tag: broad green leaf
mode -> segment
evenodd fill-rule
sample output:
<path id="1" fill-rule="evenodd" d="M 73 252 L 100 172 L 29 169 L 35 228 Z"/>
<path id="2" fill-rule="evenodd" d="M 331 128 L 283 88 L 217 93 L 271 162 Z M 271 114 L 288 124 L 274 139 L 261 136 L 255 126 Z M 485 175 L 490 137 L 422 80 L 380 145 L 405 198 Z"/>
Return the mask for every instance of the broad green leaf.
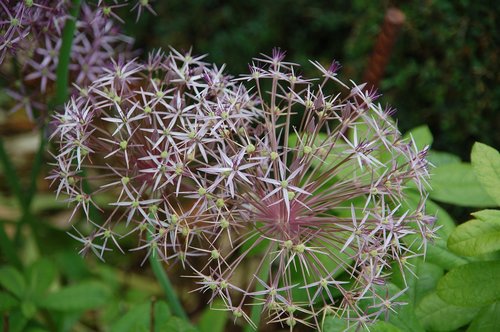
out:
<path id="1" fill-rule="evenodd" d="M 460 163 L 461 161 L 460 157 L 450 153 L 432 150 L 430 150 L 427 156 L 427 160 L 432 164 L 437 167 L 447 164 Z"/>
<path id="2" fill-rule="evenodd" d="M 8 293 L 6 292 L 0 291 L 0 312 L 1 312 L 7 311 L 19 305 L 19 300 L 14 297 Z"/>
<path id="3" fill-rule="evenodd" d="M 447 273 L 439 282 L 437 288 L 437 293 L 442 299 L 450 304 L 467 307 L 475 307 L 488 305 L 500 300 L 500 261 L 486 261 L 482 262 L 475 262 L 459 266 Z"/>
<path id="4" fill-rule="evenodd" d="M 488 210 L 483 210 L 475 212 L 472 213 L 472 215 L 478 219 L 485 221 L 486 220 L 496 220 L 500 221 L 500 210 L 494 210 L 486 209 Z"/>
<path id="5" fill-rule="evenodd" d="M 170 310 L 166 302 L 162 301 L 159 301 L 154 303 L 154 312 L 155 316 L 154 323 L 154 331 L 157 332 L 163 332 L 162 327 L 163 326 L 174 317 L 171 314 Z"/>
<path id="6" fill-rule="evenodd" d="M 110 332 L 122 332 L 151 331 L 151 315 L 152 305 L 150 300 L 148 302 L 141 304 L 135 306 L 111 325 Z M 163 301 L 159 301 L 154 304 L 154 332 L 163 332 L 162 328 L 172 317 L 167 304 Z"/>
<path id="7" fill-rule="evenodd" d="M 186 332 L 197 332 L 197 329 L 195 328 L 189 323 L 177 317 L 172 316 L 166 323 L 160 326 L 160 330 L 158 331 L 167 331 Z"/>
<path id="8" fill-rule="evenodd" d="M 467 332 L 497 332 L 500 326 L 500 301 L 482 309 L 479 313 L 474 319 L 467 330 Z"/>
<path id="9" fill-rule="evenodd" d="M 326 316 L 322 325 L 322 331 L 325 332 L 336 332 L 340 331 L 347 332 L 352 332 L 356 331 L 356 326 L 350 326 L 346 320 L 337 317 L 331 316 Z"/>
<path id="10" fill-rule="evenodd" d="M 471 165 L 466 163 L 459 163 L 457 164 L 446 164 L 435 168 L 432 172 L 433 174 L 430 182 L 432 189 L 430 192 L 430 197 L 436 200 L 443 202 L 462 206 L 473 207 L 483 207 L 496 206 L 495 202 L 478 182 Z"/>
<path id="11" fill-rule="evenodd" d="M 56 292 L 47 295 L 47 296 L 38 300 L 38 305 L 44 308 L 59 311 L 81 311 L 96 308 L 104 304 L 108 301 L 110 294 L 109 289 L 102 284 L 95 282 L 83 282 L 78 284 L 66 287 Z"/>
<path id="12" fill-rule="evenodd" d="M 198 327 L 199 331 L 204 332 L 223 332 L 227 321 L 228 317 L 227 311 L 219 310 L 214 310 L 215 308 L 222 307 L 222 301 L 218 302 L 217 301 L 212 305 L 214 309 L 210 308 L 205 309 L 205 310 L 202 314 L 200 319 L 198 323 Z"/>
<path id="13" fill-rule="evenodd" d="M 500 206 L 500 154 L 497 150 L 482 143 L 476 142 L 472 148 L 471 157 L 471 161 L 476 177 L 482 185 L 483 187 L 495 201 L 497 206 Z"/>
<path id="14" fill-rule="evenodd" d="M 472 320 L 479 310 L 478 308 L 465 308 L 449 304 L 444 301 L 434 292 L 424 297 L 420 302 L 416 309 L 416 314 L 420 321 L 422 323 L 426 330 L 435 331 L 453 331 L 460 327 L 465 325 Z"/>
<path id="15" fill-rule="evenodd" d="M 408 287 L 406 294 L 407 294 L 409 299 L 408 303 L 409 303 L 416 307 L 422 298 L 430 292 L 435 289 L 440 277 L 442 277 L 444 273 L 443 268 L 433 264 L 426 262 L 425 263 L 421 257 L 416 257 L 408 260 L 408 270 L 403 273 L 405 273 L 404 278 L 399 266 L 395 264 L 394 272 L 391 276 L 391 281 L 401 289 Z"/>
<path id="16" fill-rule="evenodd" d="M 418 149 L 421 150 L 427 146 L 431 145 L 433 141 L 433 137 L 427 125 L 423 125 L 412 129 L 404 135 L 403 139 L 410 139 L 412 136 Z"/>
<path id="17" fill-rule="evenodd" d="M 33 317 L 37 311 L 37 307 L 36 306 L 33 302 L 32 300 L 26 300 L 22 302 L 20 307 L 21 309 L 21 311 L 25 317 L 29 319 Z"/>
<path id="18" fill-rule="evenodd" d="M 5 266 L 0 268 L 0 285 L 4 288 L 9 291 L 13 294 L 20 298 L 22 297 L 26 289 L 26 283 L 24 278 L 22 274 L 16 269 L 10 266 Z"/>
<path id="19" fill-rule="evenodd" d="M 379 321 L 375 323 L 368 326 L 368 328 L 360 328 L 351 323 L 349 326 L 347 320 L 336 317 L 331 316 L 324 319 L 323 328 L 321 331 L 326 332 L 357 332 L 355 331 L 362 332 L 399 332 L 403 331 L 394 325 L 388 322 L 384 321 Z"/>
<path id="20" fill-rule="evenodd" d="M 50 286 L 54 280 L 56 273 L 55 267 L 49 260 L 45 259 L 40 259 L 33 264 L 28 271 L 27 275 L 28 281 L 28 286 L 30 291 L 36 296 L 40 296 L 44 294 Z"/>
<path id="21" fill-rule="evenodd" d="M 473 219 L 458 226 L 448 239 L 448 248 L 455 253 L 465 256 L 476 256 L 500 250 L 500 219 L 478 220 Z"/>
<path id="22" fill-rule="evenodd" d="M 16 310 L 9 314 L 9 328 L 8 332 L 24 332 L 25 330 L 25 326 L 27 325 L 28 321 L 26 317 L 22 314 L 20 310 Z"/>
<path id="23" fill-rule="evenodd" d="M 426 261 L 441 267 L 446 270 L 450 270 L 453 268 L 466 264 L 470 262 L 469 260 L 463 257 L 457 255 L 449 251 L 446 245 L 442 245 L 435 243 L 437 244 L 429 244 L 426 250 Z"/>
<path id="24" fill-rule="evenodd" d="M 149 329 L 149 320 L 151 308 L 150 302 L 149 302 L 135 306 L 126 313 L 119 319 L 111 325 L 110 332 L 127 332 L 138 331 L 142 329 Z"/>
<path id="25" fill-rule="evenodd" d="M 367 328 L 366 331 L 377 332 L 400 332 L 404 331 L 400 329 L 394 325 L 388 322 L 384 321 L 379 321 L 374 324 L 369 326 L 369 331 Z"/>
<path id="26" fill-rule="evenodd" d="M 383 299 L 395 298 L 391 301 L 394 303 L 391 307 L 394 311 L 388 309 L 387 313 L 389 317 L 388 322 L 404 331 L 413 332 L 424 332 L 424 328 L 420 325 L 416 316 L 414 306 L 409 302 L 410 300 L 407 293 L 405 292 L 396 297 L 402 290 L 391 282 L 383 286 L 380 285 L 374 286 L 375 290 L 378 295 L 377 298 L 372 297 L 360 302 L 359 306 L 361 310 L 365 310 L 367 314 L 373 313 L 378 309 L 374 309 L 378 306 L 385 305 Z M 404 305 L 399 305 L 399 303 L 407 303 Z"/>

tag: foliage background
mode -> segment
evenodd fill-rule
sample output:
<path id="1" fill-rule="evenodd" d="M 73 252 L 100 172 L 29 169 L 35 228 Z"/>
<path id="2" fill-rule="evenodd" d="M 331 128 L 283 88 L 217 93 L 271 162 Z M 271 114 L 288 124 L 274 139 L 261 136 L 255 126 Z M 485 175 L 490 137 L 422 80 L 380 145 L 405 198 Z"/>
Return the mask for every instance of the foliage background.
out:
<path id="1" fill-rule="evenodd" d="M 153 4 L 158 16 L 147 14 L 135 25 L 135 13 L 124 12 L 128 17 L 127 33 L 135 37 L 139 48 L 146 50 L 170 45 L 178 49 L 193 47 L 195 54 L 209 53 L 208 60 L 218 64 L 227 63 L 230 74 L 243 72 L 251 58 L 278 46 L 287 51 L 291 60 L 303 64 L 306 77 L 312 70 L 307 59 L 318 60 L 325 64 L 336 58 L 343 64 L 342 77 L 360 82 L 386 9 L 393 5 L 403 10 L 407 19 L 401 31 L 381 85 L 382 101 L 398 108 L 397 118 L 403 132 L 423 124 L 430 126 L 432 136 L 424 129 L 419 130 L 419 142 L 432 145 L 433 149 L 453 153 L 468 161 L 473 141 L 480 141 L 498 149 L 500 145 L 500 90 L 497 85 L 500 81 L 500 3 L 495 1 L 449 0 L 398 1 L 342 0 L 246 0 L 157 0 Z M 31 220 L 13 249 L 21 261 L 17 273 L 3 268 L 0 274 L 20 282 L 12 288 L 20 293 L 21 300 L 2 291 L 0 304 L 6 304 L 8 295 L 15 308 L 20 307 L 19 321 L 35 331 L 68 331 L 137 331 L 136 325 L 148 326 L 152 307 L 163 309 L 162 291 L 140 255 L 110 255 L 105 264 L 93 257 L 82 258 L 77 255 L 78 244 L 65 233 L 72 227 L 65 222 L 70 213 L 64 202 L 54 202 L 54 195 L 41 175 L 38 181 L 39 191 L 33 200 Z M 464 214 L 464 208 L 471 208 L 470 200 L 485 201 L 480 195 L 471 196 L 477 185 L 469 165 L 463 165 L 453 156 L 441 155 L 441 164 L 433 185 L 435 190 L 431 198 L 451 205 L 444 205 L 458 223 L 470 218 Z M 25 118 L 18 114 L 8 117 L 0 115 L 0 131 L 24 188 L 27 184 L 38 137 Z M 186 308 L 200 331 L 223 331 L 227 317 L 205 309 L 204 301 L 189 295 L 192 284 L 177 277 L 183 273 L 178 265 L 167 268 Z M 454 220 L 443 210 L 439 210 L 442 222 L 446 221 L 440 240 L 433 250 L 435 278 L 420 279 L 428 291 L 436 287 L 437 281 L 444 272 L 469 261 L 454 254 L 443 254 L 447 239 L 454 227 Z M 10 235 L 21 218 L 20 207 L 8 186 L 6 173 L 3 168 L 0 180 L 0 222 Z M 78 293 L 80 285 L 85 285 L 86 291 L 78 307 L 67 307 L 60 299 L 61 291 Z M 426 305 L 415 303 L 425 319 L 435 308 L 436 298 L 429 298 Z M 428 318 L 424 327 L 434 327 L 454 319 Z M 450 317 L 464 317 L 464 311 L 475 315 L 477 311 L 452 308 Z M 161 332 L 162 324 L 179 324 L 170 320 L 156 323 L 156 330 Z M 44 271 L 47 281 L 36 281 L 37 271 Z M 9 257 L 1 255 L 0 268 L 5 266 Z M 421 269 L 423 275 L 429 275 L 430 264 Z M 123 244 L 125 248 L 133 248 L 134 241 Z M 169 325 L 170 330 L 181 330 L 180 326 Z M 226 328 L 239 329 L 229 321 Z M 47 174 L 48 168 L 45 164 L 41 174 Z M 459 175 L 456 169 L 468 172 Z M 462 181 L 469 178 L 468 187 Z M 81 231 L 85 231 L 85 225 L 79 225 Z"/>

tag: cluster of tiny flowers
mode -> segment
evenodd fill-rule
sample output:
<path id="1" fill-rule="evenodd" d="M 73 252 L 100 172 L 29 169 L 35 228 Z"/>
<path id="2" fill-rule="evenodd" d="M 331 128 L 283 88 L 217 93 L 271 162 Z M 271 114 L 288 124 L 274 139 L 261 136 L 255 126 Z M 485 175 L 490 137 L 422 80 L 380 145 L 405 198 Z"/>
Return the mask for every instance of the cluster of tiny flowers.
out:
<path id="1" fill-rule="evenodd" d="M 53 90 L 61 45 L 63 29 L 70 16 L 72 5 L 70 1 L 56 0 L 29 0 L 19 1 L 8 0 L 0 2 L 0 70 L 19 78 L 7 92 L 17 102 L 12 111 L 24 108 L 30 117 L 46 111 L 46 105 L 50 95 Z M 97 79 L 103 68 L 111 66 L 111 59 L 119 57 L 124 58 L 129 57 L 133 40 L 123 35 L 114 21 L 123 21 L 112 10 L 127 4 L 119 3 L 108 6 L 103 0 L 96 4 L 82 4 L 76 24 L 76 30 L 70 57 L 70 80 L 75 86 L 71 93 L 80 92 L 76 86 L 84 87 Z M 136 4 L 142 12 L 143 7 L 152 10 L 149 4 L 140 5 L 143 1 Z"/>
<path id="2" fill-rule="evenodd" d="M 165 261 L 180 261 L 201 292 L 209 292 L 211 302 L 219 298 L 236 319 L 241 318 L 251 323 L 248 310 L 258 304 L 269 322 L 292 327 L 299 323 L 321 329 L 324 316 L 334 315 L 346 318 L 354 324 L 366 325 L 396 306 L 399 293 L 389 295 L 387 281 L 393 262 L 405 270 L 407 258 L 419 255 L 427 240 L 433 237 L 434 217 L 426 215 L 424 208 L 428 171 L 426 149 L 419 151 L 413 141 L 404 141 L 390 117 L 393 112 L 375 103 L 377 95 L 360 85 L 346 85 L 337 78 L 338 62 L 326 68 L 315 62 L 311 63 L 323 74 L 320 79 L 306 79 L 298 75 L 298 65 L 284 61 L 284 53 L 276 49 L 272 55 L 254 60 L 249 74 L 236 78 L 225 76 L 221 69 L 201 63 L 201 58 L 175 52 L 165 56 L 160 52 L 152 54 L 146 64 L 131 62 L 116 66 L 93 84 L 85 95 L 71 101 L 56 119 L 58 130 L 53 134 L 59 145 L 55 170 L 51 178 L 57 185 L 57 194 L 65 193 L 68 198 L 95 228 L 89 237 L 73 236 L 83 243 L 83 251 L 92 251 L 101 257 L 111 244 L 119 247 L 115 226 L 125 223 L 131 231 L 141 233 L 138 249 L 146 250 L 146 257 L 154 251 Z M 421 201 L 417 208 L 408 210 L 404 190 L 408 185 L 421 192 Z M 95 220 L 91 208 L 111 210 L 102 221 Z"/>

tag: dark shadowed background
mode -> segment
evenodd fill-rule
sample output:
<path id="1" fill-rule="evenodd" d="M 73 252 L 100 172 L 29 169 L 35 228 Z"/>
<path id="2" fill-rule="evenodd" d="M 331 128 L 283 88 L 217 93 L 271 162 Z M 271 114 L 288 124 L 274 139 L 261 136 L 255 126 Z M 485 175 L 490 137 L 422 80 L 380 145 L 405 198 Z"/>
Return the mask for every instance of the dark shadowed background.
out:
<path id="1" fill-rule="evenodd" d="M 307 59 L 317 60 L 325 64 L 334 59 L 339 60 L 343 67 L 340 75 L 360 83 L 387 8 L 392 6 L 401 9 L 406 17 L 379 88 L 384 97 L 380 100 L 398 109 L 396 116 L 403 131 L 421 124 L 428 124 L 434 136 L 434 148 L 455 153 L 466 159 L 474 141 L 480 141 L 496 147 L 500 146 L 500 100 L 499 17 L 500 2 L 463 0 L 459 1 L 434 0 L 420 1 L 380 1 L 358 0 L 353 1 L 325 0 L 224 1 L 210 0 L 169 0 L 156 2 L 154 7 L 159 16 L 149 15 L 139 22 L 139 27 L 130 24 L 127 32 L 140 40 L 138 47 L 149 50 L 170 45 L 179 49 L 192 49 L 198 54 L 209 53 L 208 61 L 228 65 L 228 71 L 233 74 L 245 72 L 251 59 L 261 53 L 269 53 L 273 47 L 280 47 L 288 52 L 290 60 L 304 65 L 306 72 L 312 69 Z"/>

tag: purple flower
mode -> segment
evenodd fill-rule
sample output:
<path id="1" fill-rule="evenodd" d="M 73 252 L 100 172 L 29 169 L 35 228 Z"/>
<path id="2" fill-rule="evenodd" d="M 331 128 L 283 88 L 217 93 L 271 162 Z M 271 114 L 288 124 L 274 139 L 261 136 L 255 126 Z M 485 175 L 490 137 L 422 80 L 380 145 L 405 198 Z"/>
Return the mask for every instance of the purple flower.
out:
<path id="1" fill-rule="evenodd" d="M 236 319 L 242 318 L 250 322 L 248 305 L 261 305 L 269 321 L 292 327 L 298 323 L 320 328 L 324 317 L 333 314 L 349 319 L 354 324 L 367 325 L 396 305 L 398 294 L 382 295 L 393 262 L 404 268 L 408 257 L 417 256 L 433 232 L 433 218 L 425 215 L 426 183 L 428 176 L 427 149 L 419 151 L 413 142 L 404 140 L 389 116 L 392 111 L 375 104 L 376 91 L 364 91 L 364 85 L 347 86 L 338 79 L 335 71 L 314 63 L 324 78 L 319 81 L 297 77 L 298 65 L 284 61 L 284 53 L 280 51 L 255 61 L 250 74 L 236 79 L 225 75 L 222 69 L 202 62 L 202 58 L 173 50 L 168 54 L 154 51 L 144 65 L 136 61 L 117 61 L 89 87 L 86 92 L 66 105 L 65 112 L 55 117 L 57 128 L 53 138 L 59 146 L 52 178 L 59 194 L 65 194 L 95 229 L 87 238 L 77 237 L 90 249 L 101 256 L 115 241 L 106 240 L 116 225 L 124 220 L 130 234 L 138 233 L 141 241 L 136 250 L 157 251 L 161 259 L 178 261 L 191 272 L 199 291 L 211 293 L 210 302 L 219 297 Z M 421 193 L 421 204 L 416 208 L 408 208 L 404 189 L 412 185 Z M 88 210 L 94 205 L 104 214 L 104 222 L 91 219 Z M 299 115 L 300 126 L 292 127 L 292 117 Z M 89 184 L 91 191 L 83 190 L 83 180 Z M 415 235 L 420 241 L 405 241 Z M 151 241 L 144 234 L 150 231 Z"/>

